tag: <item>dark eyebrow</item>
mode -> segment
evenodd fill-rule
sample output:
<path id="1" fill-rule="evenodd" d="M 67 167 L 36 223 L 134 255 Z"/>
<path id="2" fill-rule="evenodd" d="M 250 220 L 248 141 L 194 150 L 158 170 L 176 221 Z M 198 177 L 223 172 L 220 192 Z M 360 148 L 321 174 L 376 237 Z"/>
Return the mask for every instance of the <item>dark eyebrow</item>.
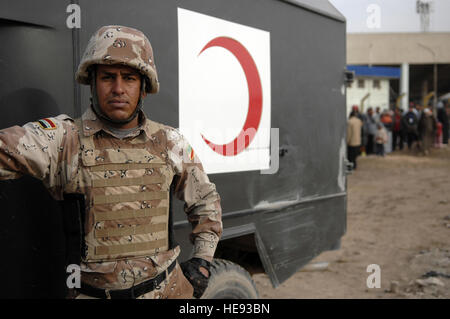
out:
<path id="1" fill-rule="evenodd" d="M 115 76 L 115 73 L 110 72 L 106 71 L 100 71 L 99 73 L 102 75 Z"/>

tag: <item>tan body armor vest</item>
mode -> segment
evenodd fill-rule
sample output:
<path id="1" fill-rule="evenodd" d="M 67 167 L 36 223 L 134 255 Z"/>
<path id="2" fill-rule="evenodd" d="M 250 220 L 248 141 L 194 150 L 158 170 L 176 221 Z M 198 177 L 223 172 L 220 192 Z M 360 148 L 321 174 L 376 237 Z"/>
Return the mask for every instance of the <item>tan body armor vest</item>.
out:
<path id="1" fill-rule="evenodd" d="M 83 136 L 83 132 L 78 121 L 81 150 L 80 154 L 82 167 L 75 181 L 77 190 L 84 193 L 86 202 L 85 239 L 85 250 L 83 258 L 84 262 L 112 261 L 127 258 L 153 255 L 159 252 L 168 250 L 169 246 L 168 230 L 170 186 L 174 173 L 172 169 L 163 159 L 167 154 L 161 145 L 155 146 L 158 141 L 146 139 L 143 133 L 129 142 L 116 139 L 101 131 L 97 137 L 95 133 L 89 137 Z"/>

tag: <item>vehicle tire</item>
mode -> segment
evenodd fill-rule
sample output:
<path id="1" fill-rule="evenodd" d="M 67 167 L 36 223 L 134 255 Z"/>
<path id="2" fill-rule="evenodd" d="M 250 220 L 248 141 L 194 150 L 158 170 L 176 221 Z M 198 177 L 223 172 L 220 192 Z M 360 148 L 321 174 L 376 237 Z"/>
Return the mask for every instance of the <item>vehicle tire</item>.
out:
<path id="1" fill-rule="evenodd" d="M 208 286 L 201 298 L 202 299 L 258 299 L 259 297 L 256 287 L 249 273 L 242 267 L 230 261 L 219 259 L 214 259 L 211 264 L 209 281 Z"/>

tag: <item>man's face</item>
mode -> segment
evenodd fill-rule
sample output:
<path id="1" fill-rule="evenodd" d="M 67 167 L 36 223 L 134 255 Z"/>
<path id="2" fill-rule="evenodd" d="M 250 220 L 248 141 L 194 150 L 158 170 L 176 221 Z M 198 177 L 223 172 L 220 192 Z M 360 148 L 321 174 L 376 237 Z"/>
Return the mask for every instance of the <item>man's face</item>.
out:
<path id="1" fill-rule="evenodd" d="M 120 65 L 97 65 L 96 80 L 96 86 L 99 105 L 104 114 L 114 120 L 126 120 L 132 115 L 137 105 L 140 96 L 141 78 L 139 72 L 131 67 Z M 137 117 L 135 123 L 132 124 L 137 126 Z M 145 97 L 145 92 L 142 96 Z"/>

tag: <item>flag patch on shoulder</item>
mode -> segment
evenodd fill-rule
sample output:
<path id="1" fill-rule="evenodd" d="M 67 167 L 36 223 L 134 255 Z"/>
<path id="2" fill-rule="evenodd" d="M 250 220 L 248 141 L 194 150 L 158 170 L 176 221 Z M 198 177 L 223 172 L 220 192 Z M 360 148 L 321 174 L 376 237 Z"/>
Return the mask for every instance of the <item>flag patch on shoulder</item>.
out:
<path id="1" fill-rule="evenodd" d="M 46 130 L 52 130 L 57 128 L 56 124 L 51 120 L 47 118 L 45 118 L 37 121 L 37 122 L 41 127 L 42 128 Z"/>
<path id="2" fill-rule="evenodd" d="M 189 145 L 187 151 L 188 157 L 189 155 L 190 160 L 193 160 L 194 158 L 194 152 L 193 148 Z"/>

